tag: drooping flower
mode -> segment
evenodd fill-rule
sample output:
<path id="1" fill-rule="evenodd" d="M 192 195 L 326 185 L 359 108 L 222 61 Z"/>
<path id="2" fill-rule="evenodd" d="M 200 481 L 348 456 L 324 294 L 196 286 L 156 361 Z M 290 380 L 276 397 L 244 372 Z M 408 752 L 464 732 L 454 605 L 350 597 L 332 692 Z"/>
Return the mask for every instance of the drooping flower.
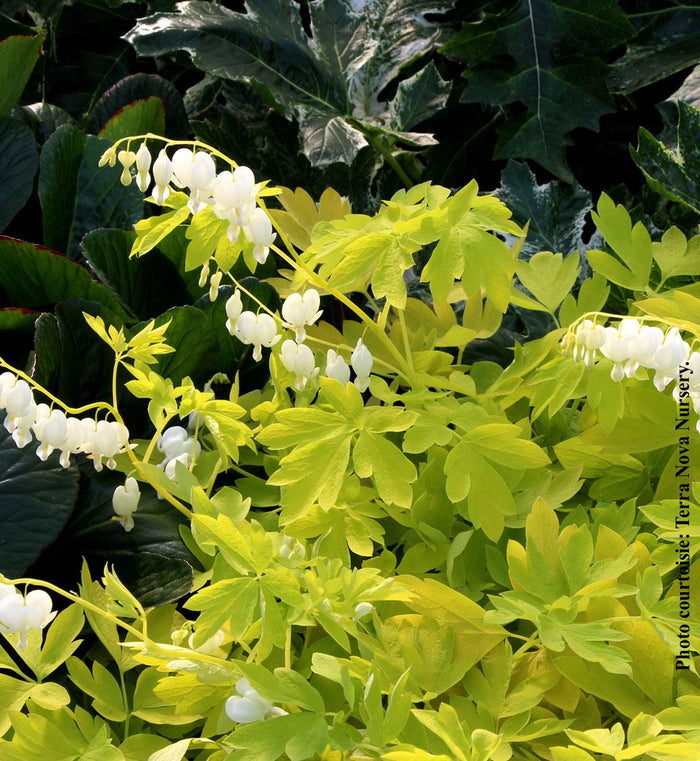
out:
<path id="1" fill-rule="evenodd" d="M 14 586 L 2 584 L 0 588 L 0 631 L 7 634 L 20 634 L 19 642 L 17 646 L 19 650 L 24 650 L 27 643 L 27 634 L 33 630 L 41 630 L 51 622 L 57 613 L 52 611 L 52 602 L 50 596 L 42 590 L 32 590 L 24 597 L 15 590 Z"/>
<path id="2" fill-rule="evenodd" d="M 228 299 L 225 306 L 227 316 L 226 327 L 230 334 L 234 336 L 237 321 L 243 311 L 243 307 L 239 289 L 236 288 L 233 295 Z"/>
<path id="3" fill-rule="evenodd" d="M 130 185 L 132 180 L 130 169 L 136 161 L 136 155 L 133 151 L 121 150 L 117 155 L 119 162 L 123 165 L 123 170 L 120 179 L 121 183 L 126 186 Z"/>
<path id="4" fill-rule="evenodd" d="M 263 209 L 255 208 L 247 218 L 244 229 L 244 233 L 248 241 L 254 243 L 253 256 L 259 263 L 264 264 L 267 258 L 269 252 L 269 248 L 275 240 L 277 234 L 273 232 L 271 221 Z"/>
<path id="5" fill-rule="evenodd" d="M 103 466 L 102 459 L 106 458 L 106 466 L 111 469 L 116 468 L 115 456 L 126 451 L 129 434 L 128 429 L 122 424 L 116 421 L 102 421 L 96 423 L 93 432 L 88 422 L 86 434 L 89 430 L 89 438 L 87 438 L 85 448 L 92 454 L 95 471 L 101 471 Z"/>
<path id="6" fill-rule="evenodd" d="M 132 477 L 128 477 L 123 486 L 117 486 L 113 494 L 112 501 L 113 509 L 125 531 L 130 532 L 134 526 L 133 513 L 137 510 L 141 494 L 137 481 Z"/>
<path id="7" fill-rule="evenodd" d="M 234 334 L 242 343 L 254 346 L 253 359 L 259 362 L 262 358 L 262 346 L 270 348 L 280 340 L 282 336 L 277 333 L 277 326 L 274 319 L 265 313 L 257 314 L 250 311 L 243 311 L 236 321 Z"/>
<path id="8" fill-rule="evenodd" d="M 269 701 L 259 695 L 246 678 L 240 678 L 236 684 L 236 690 L 238 694 L 228 698 L 225 705 L 225 711 L 231 720 L 237 723 L 246 724 L 257 722 L 269 717 L 287 715 L 287 712 L 280 708 L 276 707 Z"/>
<path id="9" fill-rule="evenodd" d="M 66 443 L 68 436 L 68 421 L 64 412 L 58 409 L 51 410 L 46 417 L 43 408 L 48 406 L 42 404 L 37 406 L 42 409 L 35 417 L 33 428 L 36 437 L 40 444 L 37 450 L 37 456 L 44 462 L 55 449 L 62 450 Z"/>
<path id="10" fill-rule="evenodd" d="M 318 374 L 319 370 L 315 366 L 315 358 L 313 352 L 305 344 L 298 344 L 294 341 L 290 340 L 285 340 L 282 345 L 280 353 L 280 359 L 287 370 L 295 374 L 296 378 L 295 383 L 295 389 L 302 391 L 308 380 Z"/>
<path id="11" fill-rule="evenodd" d="M 285 299 L 281 310 L 285 326 L 295 330 L 296 341 L 300 343 L 304 341 L 306 336 L 305 326 L 312 325 L 321 315 L 323 310 L 319 310 L 320 302 L 320 297 L 316 289 L 310 288 L 302 294 L 296 292 L 292 293 Z"/>
<path id="12" fill-rule="evenodd" d="M 173 169 L 172 164 L 166 153 L 165 148 L 160 152 L 153 165 L 152 173 L 155 185 L 152 194 L 154 199 L 157 204 L 162 205 L 170 194 L 170 189 L 169 184 L 173 175 Z"/>
<path id="13" fill-rule="evenodd" d="M 690 353 L 690 347 L 682 338 L 678 329 L 674 327 L 668 331 L 661 344 L 656 350 L 650 363 L 650 368 L 655 370 L 654 384 L 660 392 L 674 379 L 678 377 L 678 366 L 686 361 Z"/>
<path id="14" fill-rule="evenodd" d="M 363 392 L 369 387 L 370 375 L 373 363 L 373 357 L 367 348 L 363 343 L 361 338 L 359 338 L 351 356 L 351 365 L 356 374 L 356 378 L 354 384 L 360 392 Z"/>
<path id="15" fill-rule="evenodd" d="M 137 171 L 136 182 L 138 187 L 141 192 L 146 192 L 150 183 L 150 176 L 149 171 L 152 159 L 150 152 L 144 142 L 140 146 L 136 153 L 136 158 L 135 162 Z"/>
<path id="16" fill-rule="evenodd" d="M 370 614 L 374 610 L 374 606 L 371 602 L 364 601 L 357 604 L 355 608 L 354 613 L 353 620 L 358 621 Z"/>

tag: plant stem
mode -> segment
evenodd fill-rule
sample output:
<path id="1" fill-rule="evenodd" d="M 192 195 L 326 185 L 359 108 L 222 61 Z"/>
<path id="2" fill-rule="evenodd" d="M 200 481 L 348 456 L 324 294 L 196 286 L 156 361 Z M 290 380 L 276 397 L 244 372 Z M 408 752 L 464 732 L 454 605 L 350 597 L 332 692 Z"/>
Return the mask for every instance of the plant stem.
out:
<path id="1" fill-rule="evenodd" d="M 367 141 L 374 149 L 378 151 L 404 184 L 407 189 L 412 187 L 415 183 L 392 154 L 390 149 L 386 146 L 380 138 L 363 131 L 363 135 Z"/>

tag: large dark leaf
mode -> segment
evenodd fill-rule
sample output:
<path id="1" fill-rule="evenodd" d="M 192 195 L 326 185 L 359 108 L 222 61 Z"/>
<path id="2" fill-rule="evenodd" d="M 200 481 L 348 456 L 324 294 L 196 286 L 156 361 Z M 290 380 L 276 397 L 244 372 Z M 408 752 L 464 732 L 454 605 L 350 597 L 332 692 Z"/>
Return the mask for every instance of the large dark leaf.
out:
<path id="1" fill-rule="evenodd" d="M 501 176 L 501 185 L 496 194 L 513 213 L 514 220 L 521 226 L 529 222 L 528 234 L 521 250 L 521 256 L 528 259 L 537 252 L 545 250 L 566 255 L 575 250 L 581 253 L 586 249 L 600 245 L 603 241 L 584 240 L 584 230 L 587 216 L 593 205 L 590 193 L 576 183 L 551 182 L 540 185 L 526 163 L 510 161 Z"/>
<path id="2" fill-rule="evenodd" d="M 612 92 L 628 94 L 700 62 L 700 7 L 685 6 L 681 8 L 667 8 L 662 12 L 649 14 L 648 21 L 640 30 L 638 35 L 629 46 L 624 56 L 614 64 L 607 80 Z"/>
<path id="3" fill-rule="evenodd" d="M 42 36 L 27 37 L 23 36 L 12 36 L 0 42 L 0 81 L 2 85 L 0 89 L 0 115 L 5 116 L 9 114 L 19 98 L 29 78 L 40 53 L 42 42 Z"/>
<path id="4" fill-rule="evenodd" d="M 126 137 L 141 135 L 149 133 L 159 135 L 165 135 L 165 108 L 162 100 L 156 96 L 151 96 L 126 105 L 113 115 L 99 132 L 100 138 L 113 142 Z"/>
<path id="5" fill-rule="evenodd" d="M 134 232 L 110 229 L 101 229 L 88 233 L 83 239 L 82 250 L 90 266 L 100 279 L 117 293 L 121 302 L 140 319 L 152 318 L 172 307 L 190 303 L 192 299 L 174 263 L 159 251 L 152 251 L 146 256 L 129 258 L 129 253 L 136 236 Z"/>
<path id="6" fill-rule="evenodd" d="M 85 233 L 100 227 L 113 227 L 128 229 L 141 217 L 143 209 L 143 196 L 134 185 L 125 188 L 119 180 L 121 167 L 98 167 L 99 158 L 111 143 L 92 136 L 86 136 L 74 126 L 67 124 L 59 128 L 47 141 L 42 150 L 39 181 L 39 194 L 44 217 L 44 243 L 75 258 L 80 258 L 80 241 Z"/>
<path id="7" fill-rule="evenodd" d="M 97 102 L 92 110 L 89 123 L 91 132 L 98 133 L 114 115 L 129 104 L 155 96 L 161 100 L 165 109 L 165 134 L 172 138 L 186 138 L 188 131 L 188 122 L 181 96 L 171 83 L 158 75 L 140 73 L 126 77 L 109 89 Z"/>
<path id="8" fill-rule="evenodd" d="M 638 149 L 630 148 L 634 160 L 644 174 L 650 186 L 664 197 L 682 204 L 696 213 L 700 215 L 700 111 L 683 102 L 667 102 L 660 104 L 659 109 L 664 117 L 665 127 L 658 139 L 642 127 L 639 131 Z"/>
<path id="9" fill-rule="evenodd" d="M 195 1 L 178 3 L 178 13 L 158 14 L 140 21 L 126 36 L 140 54 L 157 56 L 187 49 L 197 67 L 222 78 L 255 83 L 286 110 L 287 116 L 299 119 L 306 153 L 313 164 L 320 165 L 341 161 L 348 163 L 365 143 L 363 132 L 374 127 L 413 145 L 431 143 L 429 136 L 404 133 L 383 101 L 382 91 L 397 77 L 401 68 L 432 49 L 440 31 L 436 23 L 425 20 L 427 15 L 450 10 L 451 0 L 379 0 L 373 3 L 353 4 L 339 0 L 323 0 L 309 4 L 311 38 L 304 32 L 299 6 L 291 0 L 248 0 L 245 14 L 237 13 L 214 3 Z M 421 88 L 421 82 L 405 84 L 403 96 L 417 101 L 429 97 Z M 430 93 L 430 99 L 438 106 L 445 100 Z M 418 91 L 411 96 L 404 91 L 416 87 Z"/>
<path id="10" fill-rule="evenodd" d="M 10 577 L 23 575 L 25 571 L 54 540 L 58 536 L 72 511 L 78 491 L 78 474 L 76 468 L 62 469 L 56 460 L 57 455 L 52 455 L 45 463 L 39 460 L 35 453 L 36 443 L 19 449 L 4 428 L 0 426 L 0 520 L 2 527 L 0 534 L 0 571 Z"/>
<path id="11" fill-rule="evenodd" d="M 315 198 L 319 198 L 327 187 L 332 187 L 350 199 L 354 212 L 363 213 L 375 212 L 379 202 L 373 182 L 382 161 L 370 147 L 362 148 L 350 166 L 339 162 L 314 168 L 303 153 L 297 125 L 272 109 L 249 87 L 232 81 L 221 88 L 225 104 L 220 113 L 218 124 L 211 122 L 213 114 L 209 113 L 207 121 L 193 121 L 192 125 L 198 138 L 245 165 L 250 166 L 258 177 L 271 179 L 273 183 L 293 188 L 302 186 Z"/>
<path id="12" fill-rule="evenodd" d="M 94 280 L 86 268 L 62 255 L 41 246 L 0 236 L 0 286 L 3 301 L 9 306 L 26 307 L 47 307 L 67 299 L 85 299 L 99 302 L 124 317 L 129 316 L 112 292 L 104 285 Z"/>
<path id="13" fill-rule="evenodd" d="M 88 327 L 82 312 L 101 316 L 107 324 L 121 327 L 121 320 L 117 314 L 95 302 L 72 300 L 61 302 L 56 306 L 55 315 L 45 314 L 36 321 L 34 378 L 70 406 L 78 406 L 101 400 L 111 400 L 111 381 L 114 358 L 113 351 Z M 125 398 L 131 399 L 129 393 L 125 392 Z"/>
<path id="14" fill-rule="evenodd" d="M 46 103 L 39 102 L 17 108 L 12 113 L 13 117 L 30 127 L 38 143 L 43 144 L 59 127 L 72 121 L 71 117 L 63 108 Z"/>
<path id="15" fill-rule="evenodd" d="M 157 498 L 155 492 L 144 484 L 140 484 L 141 496 L 137 511 L 134 516 L 134 528 L 128 534 L 117 521 L 112 506 L 112 498 L 115 488 L 125 482 L 122 474 L 109 472 L 95 473 L 92 463 L 84 459 L 80 463 L 80 491 L 75 509 L 58 542 L 51 547 L 43 561 L 45 566 L 58 564 L 70 566 L 73 577 L 77 577 L 81 557 L 87 558 L 97 573 L 107 563 L 114 564 L 119 576 L 142 601 L 146 605 L 161 604 L 178 598 L 188 591 L 192 582 L 191 556 L 180 538 L 179 529 L 184 519 L 170 504 Z"/>
<path id="16" fill-rule="evenodd" d="M 633 35 L 635 30 L 614 0 L 594 0 L 584 3 L 574 0 L 542 0 L 534 4 L 528 0 L 518 0 L 514 3 L 499 3 L 493 12 L 473 23 L 468 23 L 442 50 L 449 55 L 466 60 L 470 65 L 465 74 L 467 85 L 462 96 L 463 102 L 481 102 L 499 106 L 515 103 L 524 104 L 526 113 L 511 115 L 500 130 L 496 156 L 500 157 L 531 158 L 561 178 L 570 181 L 573 177 L 565 161 L 564 148 L 571 142 L 568 134 L 578 126 L 597 131 L 600 116 L 614 110 L 604 79 L 609 68 L 602 58 L 606 53 Z"/>
<path id="17" fill-rule="evenodd" d="M 24 206 L 32 191 L 39 157 L 35 146 L 33 134 L 29 128 L 8 117 L 0 116 L 0 232 L 2 232 L 18 211 Z"/>

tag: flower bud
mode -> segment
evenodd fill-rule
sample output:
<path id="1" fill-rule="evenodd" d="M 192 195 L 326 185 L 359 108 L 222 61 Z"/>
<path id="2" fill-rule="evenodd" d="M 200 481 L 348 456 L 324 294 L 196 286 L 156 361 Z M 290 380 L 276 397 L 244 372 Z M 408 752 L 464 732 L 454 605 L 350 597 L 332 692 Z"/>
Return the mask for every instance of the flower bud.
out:
<path id="1" fill-rule="evenodd" d="M 344 358 L 332 349 L 327 350 L 326 372 L 326 376 L 337 380 L 345 385 L 350 381 L 350 368 Z"/>
<path id="2" fill-rule="evenodd" d="M 369 378 L 373 363 L 373 357 L 367 348 L 363 343 L 360 337 L 351 356 L 351 364 L 357 376 L 353 384 L 362 392 L 368 388 L 370 378 Z"/>

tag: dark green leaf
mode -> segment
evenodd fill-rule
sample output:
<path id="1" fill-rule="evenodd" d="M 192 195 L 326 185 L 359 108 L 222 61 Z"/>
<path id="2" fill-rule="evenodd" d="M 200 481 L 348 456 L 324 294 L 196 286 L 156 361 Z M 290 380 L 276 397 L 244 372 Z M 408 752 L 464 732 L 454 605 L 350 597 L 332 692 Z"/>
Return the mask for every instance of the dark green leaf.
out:
<path id="1" fill-rule="evenodd" d="M 97 301 L 124 317 L 128 316 L 114 294 L 106 287 L 92 278 L 86 268 L 62 255 L 41 246 L 0 236 L 0 284 L 6 300 L 13 306 L 26 307 L 46 307 L 66 299 L 82 299 Z"/>
<path id="2" fill-rule="evenodd" d="M 36 321 L 34 378 L 68 405 L 78 406 L 100 400 L 111 400 L 111 382 L 114 354 L 109 348 L 89 327 L 83 318 L 83 311 L 100 316 L 110 325 L 121 326 L 120 317 L 98 303 L 78 300 L 60 302 L 56 307 L 55 315 L 44 314 Z M 131 399 L 129 393 L 123 392 L 126 398 Z M 120 396 L 120 410 L 122 405 Z"/>
<path id="3" fill-rule="evenodd" d="M 4 308 L 0 310 L 0 331 L 19 331 L 23 332 L 27 331 L 32 332 L 34 324 L 41 312 L 19 308 Z"/>
<path id="4" fill-rule="evenodd" d="M 649 14 L 649 19 L 632 43 L 628 47 L 624 56 L 614 63 L 608 78 L 608 84 L 612 92 L 627 95 L 684 69 L 694 65 L 700 61 L 700 7 L 685 6 L 678 8 L 667 7 L 662 13 Z"/>
<path id="5" fill-rule="evenodd" d="M 544 0 L 535 4 L 525 0 L 517 0 L 510 10 L 486 15 L 477 22 L 464 25 L 460 33 L 443 48 L 444 53 L 466 60 L 470 65 L 464 76 L 469 80 L 462 96 L 462 102 L 482 102 L 500 106 L 517 102 L 525 105 L 526 113 L 508 119 L 500 130 L 496 156 L 531 158 L 561 178 L 570 181 L 572 176 L 564 157 L 565 146 L 570 143 L 568 132 L 579 127 L 597 130 L 600 116 L 613 110 L 604 79 L 608 68 L 602 57 L 633 34 L 634 30 L 615 0 L 593 0 L 584 4 L 573 0 Z"/>
<path id="6" fill-rule="evenodd" d="M 248 0 L 245 14 L 233 12 L 218 4 L 196 1 L 178 3 L 178 13 L 158 14 L 141 21 L 126 35 L 139 54 L 157 56 L 187 49 L 197 67 L 222 78 L 254 83 L 285 109 L 288 116 L 299 119 L 307 155 L 313 164 L 320 165 L 341 161 L 348 163 L 365 143 L 362 133 L 363 128 L 386 129 L 394 137 L 400 127 L 392 123 L 391 114 L 378 97 L 404 66 L 430 51 L 439 35 L 438 25 L 425 19 L 427 14 L 450 10 L 451 0 L 387 0 L 355 6 L 340 0 L 323 0 L 309 4 L 311 39 L 304 30 L 298 5 L 290 0 Z"/>
<path id="7" fill-rule="evenodd" d="M 0 115 L 8 116 L 12 109 L 21 95 L 39 56 L 43 40 L 41 36 L 28 37 L 24 36 L 12 36 L 0 42 L 0 81 L 2 85 L 0 89 Z"/>
<path id="8" fill-rule="evenodd" d="M 13 117 L 30 127 L 38 143 L 42 144 L 61 126 L 72 121 L 71 115 L 58 106 L 39 102 L 13 110 Z"/>
<path id="9" fill-rule="evenodd" d="M 700 215 L 700 203 L 698 199 L 700 192 L 700 111 L 683 102 L 665 102 L 658 106 L 664 117 L 665 127 L 658 139 L 642 127 L 639 131 L 639 143 L 637 149 L 631 148 L 632 157 L 646 177 L 648 183 L 653 189 L 664 197 L 682 204 Z"/>
<path id="10" fill-rule="evenodd" d="M 0 232 L 2 232 L 15 215 L 24 205 L 32 192 L 38 161 L 38 157 L 31 129 L 8 117 L 0 116 Z"/>
<path id="11" fill-rule="evenodd" d="M 35 442 L 20 450 L 4 428 L 0 427 L 0 517 L 3 527 L 0 533 L 0 571 L 9 576 L 20 576 L 58 536 L 72 511 L 78 490 L 77 470 L 74 466 L 65 470 L 59 466 L 54 455 L 45 462 L 40 461 L 35 452 Z"/>
<path id="12" fill-rule="evenodd" d="M 210 329 L 208 317 L 200 310 L 191 306 L 183 306 L 171 309 L 159 316 L 155 322 L 157 327 L 170 320 L 170 324 L 166 333 L 166 342 L 176 350 L 168 354 L 160 355 L 159 360 L 153 367 L 155 372 L 171 379 L 174 383 L 178 383 L 186 376 L 191 377 L 195 384 L 203 384 L 220 370 L 217 363 L 218 351 L 217 342 Z M 132 328 L 134 334 L 144 327 L 142 322 Z"/>
<path id="13" fill-rule="evenodd" d="M 158 251 L 153 251 L 143 257 L 128 258 L 135 236 L 133 232 L 110 229 L 101 229 L 87 233 L 82 242 L 83 254 L 98 278 L 117 293 L 121 302 L 142 320 L 152 318 L 172 307 L 189 303 L 191 298 L 175 264 L 167 257 Z"/>
<path id="14" fill-rule="evenodd" d="M 434 116 L 436 112 L 445 106 L 451 89 L 451 83 L 443 80 L 434 64 L 430 62 L 427 66 L 415 75 L 399 83 L 396 96 L 389 106 L 393 121 L 399 130 L 409 130 L 424 121 Z"/>
<path id="15" fill-rule="evenodd" d="M 80 558 L 85 557 L 93 568 L 95 575 L 99 575 L 106 563 L 113 564 L 119 577 L 144 605 L 159 605 L 178 598 L 188 591 L 192 579 L 191 556 L 181 540 L 179 532 L 183 519 L 167 502 L 160 500 L 148 486 L 140 483 L 141 497 L 134 518 L 134 528 L 127 534 L 117 520 L 112 507 L 112 498 L 115 488 L 124 482 L 123 474 L 106 471 L 96 473 L 90 460 L 79 457 L 80 489 L 76 505 L 59 539 L 41 558 L 41 567 L 32 569 L 38 571 L 46 568 L 46 573 L 53 575 L 57 566 L 66 570 L 65 576 L 72 584 L 79 573 Z"/>
<path id="16" fill-rule="evenodd" d="M 125 137 L 150 133 L 161 135 L 165 133 L 165 108 L 162 100 L 155 95 L 147 98 L 135 101 L 123 107 L 113 115 L 99 132 L 99 137 L 111 141 L 115 141 Z"/>
<path id="17" fill-rule="evenodd" d="M 39 195 L 44 216 L 44 241 L 46 245 L 69 254 L 73 258 L 80 258 L 80 240 L 87 231 L 102 227 L 130 228 L 142 216 L 143 196 L 134 185 L 125 188 L 119 181 L 121 167 L 98 167 L 99 159 L 110 143 L 91 136 L 86 136 L 75 127 L 68 124 L 61 127 L 49 138 L 42 150 L 39 183 Z"/>
<path id="18" fill-rule="evenodd" d="M 109 119 L 121 109 L 136 101 L 156 96 L 161 100 L 165 108 L 165 134 L 172 138 L 183 138 L 188 136 L 188 124 L 182 98 L 175 87 L 167 80 L 155 74 L 138 73 L 124 78 L 104 93 L 92 110 L 89 123 L 92 131 L 97 133 L 105 126 Z"/>
<path id="19" fill-rule="evenodd" d="M 558 182 L 538 184 L 534 174 L 524 162 L 509 161 L 501 176 L 501 185 L 496 194 L 513 213 L 513 219 L 521 226 L 529 222 L 528 234 L 521 250 L 521 257 L 528 258 L 540 251 L 549 251 L 566 255 L 575 249 L 582 253 L 585 249 L 601 245 L 601 239 L 584 243 L 583 233 L 587 215 L 593 206 L 590 193 L 575 182 L 571 185 Z"/>

